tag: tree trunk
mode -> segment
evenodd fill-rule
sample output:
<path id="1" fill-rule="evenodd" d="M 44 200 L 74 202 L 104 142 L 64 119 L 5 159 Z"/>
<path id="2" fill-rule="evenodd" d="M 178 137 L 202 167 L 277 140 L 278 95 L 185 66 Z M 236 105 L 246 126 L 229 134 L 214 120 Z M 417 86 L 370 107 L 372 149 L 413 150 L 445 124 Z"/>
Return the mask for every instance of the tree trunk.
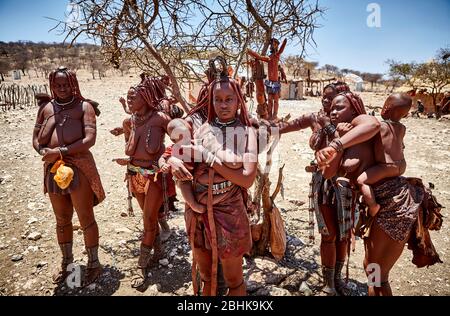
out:
<path id="1" fill-rule="evenodd" d="M 92 73 L 93 80 L 95 80 L 95 72 L 93 70 Z"/>
<path id="2" fill-rule="evenodd" d="M 437 97 L 437 92 L 434 88 L 432 91 L 433 106 L 435 114 L 436 113 L 438 112 L 437 109 L 437 101 L 436 103 Z"/>
<path id="3" fill-rule="evenodd" d="M 253 249 L 253 255 L 260 256 L 264 256 L 266 251 L 268 248 L 270 240 L 270 227 L 271 229 L 270 213 L 272 209 L 272 203 L 270 197 L 270 183 L 268 174 L 260 173 L 260 177 L 257 180 L 262 191 L 261 199 L 262 201 L 263 215 L 262 230 L 260 239 L 254 244 Z M 260 203 L 260 201 L 257 202 Z"/>
<path id="4" fill-rule="evenodd" d="M 2 83 L 4 81 L 5 81 L 3 74 L 4 73 L 0 73 Z"/>

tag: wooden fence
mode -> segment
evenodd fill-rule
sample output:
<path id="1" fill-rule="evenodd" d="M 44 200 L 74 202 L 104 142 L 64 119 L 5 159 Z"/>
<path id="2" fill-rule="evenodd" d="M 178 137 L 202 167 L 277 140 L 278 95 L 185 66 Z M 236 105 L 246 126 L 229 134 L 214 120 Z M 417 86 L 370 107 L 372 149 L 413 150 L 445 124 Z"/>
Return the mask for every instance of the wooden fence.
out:
<path id="1" fill-rule="evenodd" d="M 4 112 L 15 108 L 23 109 L 26 107 L 36 106 L 37 102 L 34 96 L 39 93 L 49 93 L 48 85 L 26 85 L 26 86 L 14 84 L 4 84 L 0 84 L 0 106 Z"/>

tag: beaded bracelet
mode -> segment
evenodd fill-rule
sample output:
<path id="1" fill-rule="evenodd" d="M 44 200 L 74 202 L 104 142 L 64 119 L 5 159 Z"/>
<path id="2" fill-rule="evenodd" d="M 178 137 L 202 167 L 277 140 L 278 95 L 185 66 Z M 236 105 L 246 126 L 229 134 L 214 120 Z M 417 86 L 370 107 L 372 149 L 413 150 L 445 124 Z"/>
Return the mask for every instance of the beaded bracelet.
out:
<path id="1" fill-rule="evenodd" d="M 326 125 L 323 129 L 326 134 L 331 137 L 332 135 L 333 137 L 336 131 L 336 127 L 332 124 L 327 124 L 329 125 Z"/>
<path id="2" fill-rule="evenodd" d="M 336 150 L 336 152 L 342 152 L 344 149 L 344 147 L 340 139 L 339 138 L 335 138 L 330 142 L 329 146 Z"/>
<path id="3" fill-rule="evenodd" d="M 59 149 L 61 156 L 66 156 L 68 153 L 68 148 L 65 146 L 61 147 Z"/>

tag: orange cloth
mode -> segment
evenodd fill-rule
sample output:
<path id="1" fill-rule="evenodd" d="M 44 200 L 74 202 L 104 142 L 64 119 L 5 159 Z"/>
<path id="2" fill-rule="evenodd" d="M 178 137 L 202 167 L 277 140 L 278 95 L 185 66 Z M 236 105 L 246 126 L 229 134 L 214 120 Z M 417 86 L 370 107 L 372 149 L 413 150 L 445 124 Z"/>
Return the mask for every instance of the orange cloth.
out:
<path id="1" fill-rule="evenodd" d="M 96 167 L 95 161 L 90 151 L 86 151 L 88 152 L 80 153 L 64 157 L 65 163 L 69 165 L 73 165 L 77 169 L 86 177 L 89 183 L 94 194 L 94 206 L 95 206 L 102 202 L 105 198 L 105 194 L 98 171 Z M 51 163 L 44 163 L 44 183 L 50 170 Z M 44 185 L 44 193 L 48 193 L 48 188 Z"/>
<path id="2" fill-rule="evenodd" d="M 73 180 L 74 176 L 74 172 L 72 168 L 65 166 L 65 162 L 62 160 L 60 160 L 55 163 L 50 171 L 52 173 L 56 173 L 55 177 L 54 175 L 54 180 L 61 189 L 63 190 L 67 189 Z"/>

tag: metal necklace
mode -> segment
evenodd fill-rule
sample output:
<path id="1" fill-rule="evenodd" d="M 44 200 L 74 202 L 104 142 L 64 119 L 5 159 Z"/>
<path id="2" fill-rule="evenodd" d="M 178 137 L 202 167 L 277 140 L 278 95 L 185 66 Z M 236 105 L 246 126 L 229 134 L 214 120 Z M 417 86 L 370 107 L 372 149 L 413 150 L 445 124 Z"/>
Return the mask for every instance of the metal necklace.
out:
<path id="1" fill-rule="evenodd" d="M 59 103 L 55 98 L 54 102 L 59 106 L 63 108 L 68 105 L 72 103 L 73 103 L 74 99 L 75 101 L 75 96 L 73 96 L 71 100 L 72 101 L 70 101 L 66 103 Z"/>
<path id="2" fill-rule="evenodd" d="M 223 123 L 224 122 L 220 122 L 219 118 L 216 117 L 214 122 L 216 126 L 222 129 L 227 127 L 231 126 L 237 121 L 236 118 L 229 122 Z"/>

